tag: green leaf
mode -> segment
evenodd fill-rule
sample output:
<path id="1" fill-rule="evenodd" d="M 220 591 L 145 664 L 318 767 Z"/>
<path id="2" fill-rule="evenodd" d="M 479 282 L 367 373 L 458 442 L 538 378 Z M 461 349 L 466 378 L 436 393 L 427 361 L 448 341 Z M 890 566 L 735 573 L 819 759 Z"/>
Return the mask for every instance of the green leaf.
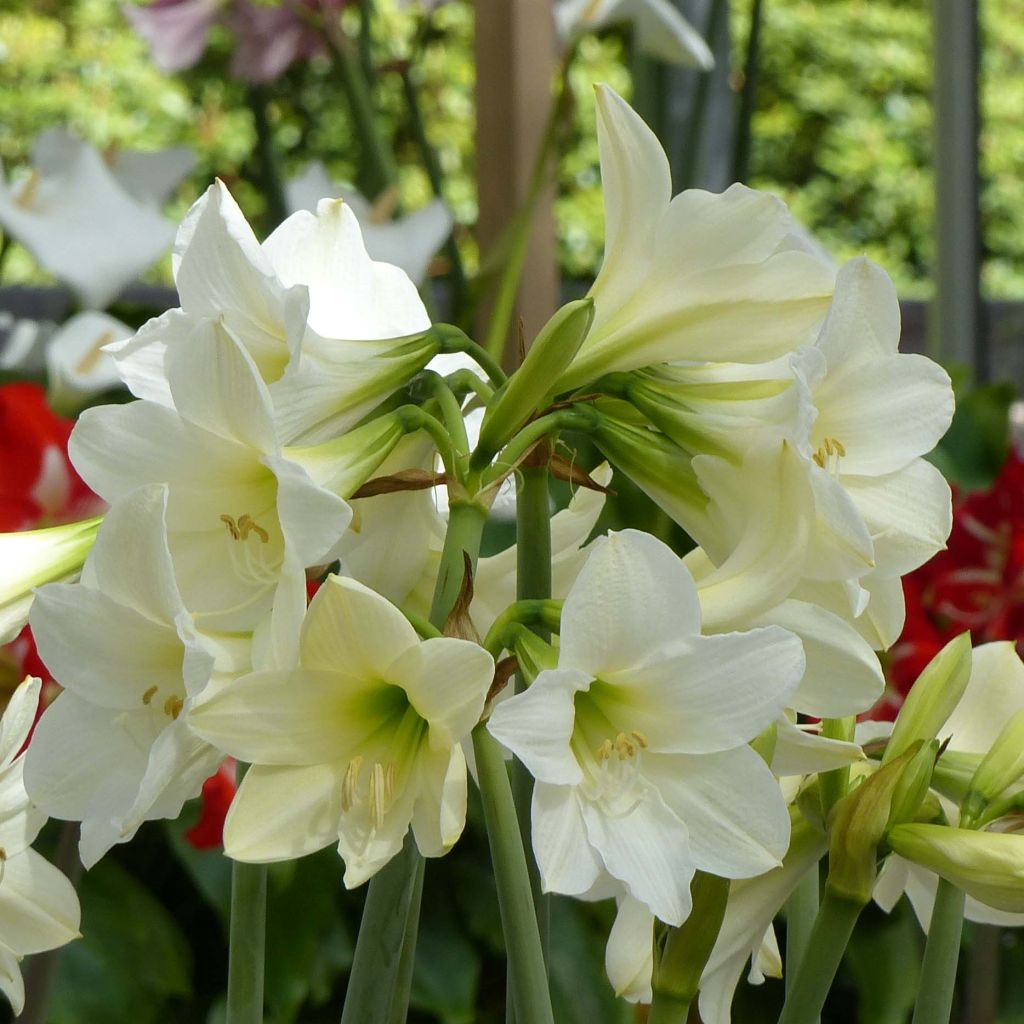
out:
<path id="1" fill-rule="evenodd" d="M 80 887 L 83 939 L 68 946 L 60 957 L 50 1017 L 51 1024 L 109 1024 L 113 1021 L 130 1021 L 134 1024 L 153 1024 L 171 1000 L 191 995 L 192 964 L 189 946 L 168 912 L 133 876 L 109 858 L 84 875 Z"/>

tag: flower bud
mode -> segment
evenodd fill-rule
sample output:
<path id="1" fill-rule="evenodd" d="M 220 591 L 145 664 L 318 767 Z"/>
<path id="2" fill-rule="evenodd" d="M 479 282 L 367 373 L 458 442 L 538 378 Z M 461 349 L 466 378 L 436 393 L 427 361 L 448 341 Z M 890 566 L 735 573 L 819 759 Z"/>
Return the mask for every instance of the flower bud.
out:
<path id="1" fill-rule="evenodd" d="M 585 339 L 594 317 L 594 305 L 592 299 L 582 299 L 567 304 L 557 311 L 543 328 L 531 346 L 522 364 L 499 391 L 489 406 L 482 422 L 477 450 L 479 459 L 490 459 L 545 403 L 555 381 L 570 363 Z"/>
<path id="2" fill-rule="evenodd" d="M 901 856 L 930 870 L 963 890 L 968 895 L 995 909 L 1015 913 L 1024 912 L 1024 835 L 969 830 L 933 824 L 910 823 L 898 825 L 889 832 L 888 845 Z"/>
<path id="3" fill-rule="evenodd" d="M 971 670 L 971 636 L 966 631 L 950 641 L 928 664 L 913 685 L 899 713 L 882 761 L 883 765 L 902 754 L 917 740 L 934 739 L 961 699 L 968 682 Z"/>
<path id="4" fill-rule="evenodd" d="M 986 806 L 1024 775 L 1024 708 L 1010 718 L 998 736 L 990 750 L 985 754 L 972 778 L 964 806 L 965 822 L 980 815 Z"/>
<path id="5" fill-rule="evenodd" d="M 0 645 L 12 641 L 27 621 L 33 597 L 33 588 L 48 582 L 69 580 L 77 575 L 95 541 L 102 517 L 95 518 L 60 526 L 18 533 L 0 534 Z"/>
<path id="6" fill-rule="evenodd" d="M 923 744 L 901 774 L 893 791 L 888 822 L 889 829 L 897 824 L 912 821 L 917 817 L 929 790 L 939 745 L 937 739 Z"/>

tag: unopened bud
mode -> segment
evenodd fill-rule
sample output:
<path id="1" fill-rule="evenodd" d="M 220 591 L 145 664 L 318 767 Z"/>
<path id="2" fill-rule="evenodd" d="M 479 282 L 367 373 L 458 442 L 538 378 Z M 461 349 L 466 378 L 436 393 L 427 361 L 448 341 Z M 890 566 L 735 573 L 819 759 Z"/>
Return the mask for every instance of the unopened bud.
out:
<path id="1" fill-rule="evenodd" d="M 928 664 L 913 685 L 899 713 L 882 761 L 883 765 L 901 755 L 916 741 L 934 739 L 961 699 L 970 677 L 972 660 L 970 634 L 965 632 L 950 641 Z"/>
<path id="2" fill-rule="evenodd" d="M 913 823 L 900 825 L 891 830 L 888 837 L 889 846 L 901 856 L 934 872 L 982 903 L 999 910 L 1015 913 L 1024 912 L 1024 835 L 960 829 L 941 825 Z"/>
<path id="3" fill-rule="evenodd" d="M 893 791 L 887 827 L 915 820 L 929 791 L 934 767 L 939 748 L 939 741 L 933 740 L 921 745 L 900 776 Z"/>
<path id="4" fill-rule="evenodd" d="M 1024 708 L 1012 716 L 1000 733 L 990 750 L 985 754 L 972 779 L 964 806 L 965 821 L 977 818 L 992 801 L 1024 775 Z"/>

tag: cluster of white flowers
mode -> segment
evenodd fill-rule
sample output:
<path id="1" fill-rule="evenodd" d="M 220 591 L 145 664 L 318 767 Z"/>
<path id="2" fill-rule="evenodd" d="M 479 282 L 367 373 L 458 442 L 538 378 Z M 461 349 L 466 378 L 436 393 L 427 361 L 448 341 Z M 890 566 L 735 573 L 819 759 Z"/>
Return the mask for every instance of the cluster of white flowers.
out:
<path id="1" fill-rule="evenodd" d="M 463 744 L 480 721 L 534 776 L 532 847 L 546 890 L 620 903 L 608 950 L 608 973 L 623 996 L 650 999 L 654 921 L 678 927 L 688 918 L 696 870 L 739 881 L 701 991 L 703 1019 L 719 1024 L 745 958 L 760 950 L 775 910 L 826 842 L 787 807 L 802 777 L 863 759 L 857 744 L 817 736 L 796 717 L 846 718 L 870 708 L 884 687 L 877 656 L 903 627 L 901 577 L 942 547 L 950 528 L 950 489 L 924 456 L 948 428 L 954 404 L 948 376 L 927 358 L 898 354 L 899 306 L 887 276 L 864 259 L 836 269 L 807 247 L 781 201 L 744 187 L 671 196 L 668 163 L 653 133 L 614 91 L 601 87 L 597 110 L 608 231 L 605 263 L 585 305 L 586 330 L 551 333 L 551 350 L 502 385 L 471 364 L 445 375 L 451 334 L 432 326 L 414 285 L 401 269 L 369 258 L 354 214 L 342 199 L 294 214 L 260 245 L 223 184 L 213 185 L 180 226 L 173 263 L 181 304 L 111 349 L 136 402 L 87 411 L 69 448 L 78 473 L 112 507 L 103 522 L 24 537 L 23 569 L 0 582 L 0 622 L 9 630 L 27 613 L 27 589 L 47 578 L 30 612 L 39 651 L 65 691 L 43 715 L 25 761 L 28 794 L 50 816 L 82 822 L 81 857 L 88 866 L 150 819 L 175 817 L 226 753 L 251 764 L 226 822 L 226 853 L 245 862 L 290 859 L 337 842 L 350 886 L 363 883 L 398 852 L 410 827 L 424 856 L 443 855 L 463 832 L 469 783 Z M 514 550 L 476 563 L 470 618 L 488 646 L 425 626 L 447 526 L 431 489 L 440 455 L 452 508 L 485 512 L 545 419 L 569 410 L 618 472 L 643 488 L 700 546 L 682 560 L 656 538 L 630 529 L 587 543 L 604 499 L 585 490 L 551 522 L 558 638 L 544 647 L 526 692 L 489 704 L 505 611 L 514 599 Z M 474 402 L 487 405 L 480 449 L 465 426 Z M 308 606 L 306 582 L 332 571 Z"/>

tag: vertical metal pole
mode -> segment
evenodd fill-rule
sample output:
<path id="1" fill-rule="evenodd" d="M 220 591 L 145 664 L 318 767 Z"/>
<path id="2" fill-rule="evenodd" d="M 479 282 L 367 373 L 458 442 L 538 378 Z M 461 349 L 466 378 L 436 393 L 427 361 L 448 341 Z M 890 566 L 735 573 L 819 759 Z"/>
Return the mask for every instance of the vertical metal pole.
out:
<path id="1" fill-rule="evenodd" d="M 981 234 L 980 230 L 978 145 L 979 135 L 979 33 L 977 0 L 932 0 L 934 55 L 935 291 L 929 327 L 931 354 L 940 361 L 964 364 L 978 382 L 987 379 L 988 369 L 984 343 L 980 291 Z"/>
<path id="2" fill-rule="evenodd" d="M 550 0 L 489 0 L 476 5 L 475 45 L 477 118 L 476 143 L 479 208 L 478 237 L 482 255 L 489 253 L 525 196 L 535 155 L 540 145 L 551 102 L 556 50 Z M 532 339 L 558 306 L 558 286 L 553 205 L 553 196 L 549 194 L 540 201 L 529 242 L 513 325 L 521 315 L 527 340 Z"/>

